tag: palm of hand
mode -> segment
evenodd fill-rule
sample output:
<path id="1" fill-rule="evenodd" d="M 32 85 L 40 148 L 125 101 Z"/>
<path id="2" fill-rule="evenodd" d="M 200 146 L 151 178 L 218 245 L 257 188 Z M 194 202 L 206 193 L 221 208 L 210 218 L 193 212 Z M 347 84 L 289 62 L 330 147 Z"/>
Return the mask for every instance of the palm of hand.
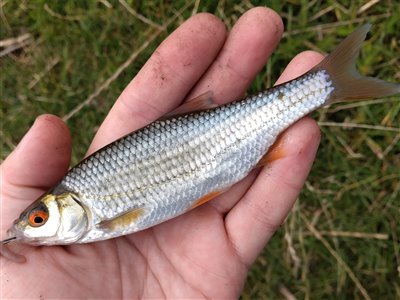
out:
<path id="1" fill-rule="evenodd" d="M 24 286 L 25 296 L 37 298 L 41 296 L 81 298 L 93 297 L 112 298 L 206 298 L 230 298 L 238 295 L 242 287 L 247 270 L 232 246 L 226 234 L 222 215 L 210 207 L 203 207 L 154 228 L 132 235 L 102 242 L 83 245 L 44 247 L 25 247 L 22 252 L 27 255 L 28 260 L 25 264 L 6 263 L 6 277 L 17 273 L 30 275 L 17 277 L 3 286 L 7 288 L 9 284 L 13 286 Z M 40 285 L 36 276 L 40 274 Z M 16 291 L 11 289 L 14 296 Z"/>
<path id="2" fill-rule="evenodd" d="M 286 131 L 281 140 L 286 156 L 257 174 L 253 172 L 244 180 L 216 199 L 184 215 L 139 233 L 93 244 L 46 247 L 18 246 L 28 261 L 23 264 L 4 262 L 2 272 L 3 297 L 72 297 L 137 298 L 141 297 L 220 298 L 237 297 L 242 289 L 248 268 L 288 213 L 309 171 L 318 143 L 319 130 L 313 121 L 304 119 Z M 223 24 L 213 16 L 201 14 L 188 20 L 164 42 L 122 94 L 100 128 L 89 150 L 90 153 L 119 137 L 157 118 L 178 104 L 179 100 L 189 94 L 188 99 L 210 89 L 219 102 L 228 102 L 240 96 L 265 62 L 278 42 L 282 29 L 279 17 L 267 8 L 255 8 L 243 15 L 234 27 L 226 40 Z M 17 148 L 2 165 L 2 233 L 19 212 L 62 177 L 68 169 L 71 149 L 68 131 L 63 123 L 56 117 L 47 115 L 39 118 Z M 279 80 L 286 81 L 306 71 L 320 59 L 319 55 L 309 52 L 296 56 Z M 160 82 L 161 78 L 171 80 L 167 86 Z M 152 87 L 160 83 L 158 90 Z M 177 44 L 181 51 L 175 51 Z"/>

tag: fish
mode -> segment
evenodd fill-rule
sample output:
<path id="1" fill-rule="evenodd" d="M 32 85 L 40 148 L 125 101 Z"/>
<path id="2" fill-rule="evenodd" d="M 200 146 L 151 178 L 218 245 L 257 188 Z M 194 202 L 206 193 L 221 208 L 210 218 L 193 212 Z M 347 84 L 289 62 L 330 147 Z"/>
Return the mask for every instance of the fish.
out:
<path id="1" fill-rule="evenodd" d="M 18 242 L 33 245 L 63 245 L 94 242 L 113 238 L 141 231 L 171 219 L 191 210 L 213 199 L 247 176 L 253 169 L 267 165 L 270 159 L 268 153 L 281 133 L 297 121 L 316 109 L 335 102 L 383 97 L 400 93 L 400 84 L 361 75 L 356 69 L 355 62 L 371 25 L 366 23 L 342 41 L 337 48 L 320 63 L 298 78 L 236 101 L 223 105 L 216 105 L 212 98 L 212 93 L 208 92 L 184 104 L 171 113 L 156 121 L 117 140 L 94 153 L 69 170 L 60 182 L 26 208 L 14 222 L 1 243 Z"/>

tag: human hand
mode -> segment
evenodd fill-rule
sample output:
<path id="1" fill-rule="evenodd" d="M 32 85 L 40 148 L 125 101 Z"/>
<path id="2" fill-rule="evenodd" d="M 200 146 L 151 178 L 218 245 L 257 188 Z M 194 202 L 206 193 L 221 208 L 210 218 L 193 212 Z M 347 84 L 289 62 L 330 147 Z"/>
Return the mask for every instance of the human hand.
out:
<path id="1" fill-rule="evenodd" d="M 88 298 L 161 298 L 237 298 L 242 290 L 249 267 L 288 214 L 309 172 L 319 141 L 319 130 L 314 121 L 305 118 L 288 129 L 280 139 L 284 157 L 274 161 L 258 172 L 254 171 L 248 177 L 214 200 L 179 217 L 144 231 L 110 240 L 89 244 L 65 246 L 39 247 L 16 245 L 17 251 L 26 255 L 27 263 L 18 264 L 2 259 L 2 297 L 31 298 Z M 241 17 L 227 37 L 223 23 L 210 14 L 199 14 L 189 19 L 165 40 L 120 96 L 98 131 L 89 149 L 89 154 L 116 139 L 157 119 L 180 104 L 183 99 L 188 99 L 210 90 L 219 104 L 240 98 L 257 73 L 262 68 L 278 42 L 283 30 L 280 18 L 271 10 L 264 8 L 254 8 Z M 1 165 L 2 233 L 22 210 L 50 187 L 57 183 L 67 171 L 72 151 L 68 130 L 58 117 L 47 115 L 38 118 L 35 123 L 15 150 Z M 302 74 L 321 60 L 321 55 L 307 51 L 295 57 L 278 81 L 283 82 Z"/>

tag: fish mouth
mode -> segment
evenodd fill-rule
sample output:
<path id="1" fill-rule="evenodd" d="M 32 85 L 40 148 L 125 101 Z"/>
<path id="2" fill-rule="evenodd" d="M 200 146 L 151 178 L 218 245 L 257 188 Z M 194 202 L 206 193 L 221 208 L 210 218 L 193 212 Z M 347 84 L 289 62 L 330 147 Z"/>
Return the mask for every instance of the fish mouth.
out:
<path id="1" fill-rule="evenodd" d="M 15 227 L 13 227 L 8 230 L 7 230 L 6 234 L 6 238 L 0 241 L 1 246 L 2 245 L 5 245 L 11 242 L 15 242 L 15 241 L 19 240 L 18 235 L 14 228 Z"/>
<path id="2" fill-rule="evenodd" d="M 27 243 L 25 236 L 22 233 L 18 228 L 15 228 L 15 224 L 13 227 L 8 230 L 7 229 L 6 237 L 5 239 L 0 241 L 0 245 L 5 245 L 9 243 L 20 242 Z"/>
<path id="3" fill-rule="evenodd" d="M 0 241 L 0 246 L 5 245 L 11 243 L 17 242 L 21 242 L 25 244 L 34 245 L 40 245 L 42 244 L 39 240 L 27 239 L 22 235 L 18 235 L 18 232 L 14 232 L 16 231 L 11 229 L 7 231 L 7 235 L 8 237 L 3 240 Z"/>

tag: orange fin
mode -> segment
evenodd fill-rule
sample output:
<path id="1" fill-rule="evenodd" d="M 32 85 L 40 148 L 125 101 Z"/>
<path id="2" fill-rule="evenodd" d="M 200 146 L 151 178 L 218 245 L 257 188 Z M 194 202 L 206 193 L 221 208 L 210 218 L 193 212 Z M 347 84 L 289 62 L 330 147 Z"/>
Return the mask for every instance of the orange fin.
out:
<path id="1" fill-rule="evenodd" d="M 219 195 L 223 193 L 223 191 L 214 191 L 216 192 L 212 192 L 202 197 L 195 202 L 193 204 L 190 209 L 193 209 L 213 199 Z"/>
<path id="2" fill-rule="evenodd" d="M 286 156 L 286 152 L 284 148 L 284 143 L 282 140 L 281 136 L 279 136 L 275 143 L 270 147 L 268 151 L 261 159 L 254 168 L 262 167 L 272 162 L 273 161 L 280 159 Z"/>
<path id="3" fill-rule="evenodd" d="M 214 108 L 218 106 L 218 104 L 214 102 L 211 91 L 207 91 L 206 93 L 202 94 L 197 97 L 190 100 L 189 100 L 178 107 L 174 110 L 166 114 L 163 118 L 168 118 L 188 113 L 193 112 L 205 110 L 212 108 Z"/>
<path id="4" fill-rule="evenodd" d="M 102 221 L 96 226 L 102 229 L 114 230 L 119 229 L 126 227 L 127 227 L 132 224 L 136 221 L 143 215 L 145 211 L 144 208 L 136 208 L 128 212 L 107 220 Z"/>

